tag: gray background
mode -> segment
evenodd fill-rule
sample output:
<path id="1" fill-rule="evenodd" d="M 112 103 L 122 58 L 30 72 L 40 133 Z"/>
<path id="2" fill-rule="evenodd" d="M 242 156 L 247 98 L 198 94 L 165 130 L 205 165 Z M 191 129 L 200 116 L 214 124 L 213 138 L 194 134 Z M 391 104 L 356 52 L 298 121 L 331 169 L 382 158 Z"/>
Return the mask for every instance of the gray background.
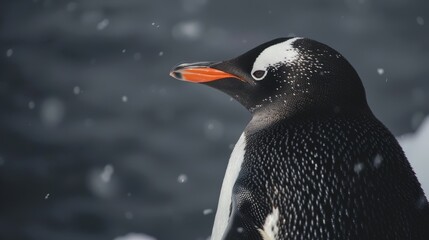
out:
<path id="1" fill-rule="evenodd" d="M 0 5 L 0 239 L 86 240 L 111 239 L 129 232 L 144 232 L 160 240 L 177 239 L 206 239 L 210 234 L 214 213 L 203 215 L 203 209 L 215 211 L 221 182 L 230 152 L 250 116 L 239 104 L 223 94 L 207 87 L 175 81 L 167 75 L 175 64 L 190 61 L 230 59 L 272 38 L 294 35 L 309 37 L 330 45 L 345 55 L 359 73 L 366 88 L 368 100 L 375 114 L 398 136 L 416 130 L 429 111 L 428 48 L 429 2 L 424 0 L 367 0 L 321 1 L 312 0 L 270 1 L 183 0 L 179 1 L 119 0 L 83 0 L 79 1 L 39 0 L 1 0 Z"/>

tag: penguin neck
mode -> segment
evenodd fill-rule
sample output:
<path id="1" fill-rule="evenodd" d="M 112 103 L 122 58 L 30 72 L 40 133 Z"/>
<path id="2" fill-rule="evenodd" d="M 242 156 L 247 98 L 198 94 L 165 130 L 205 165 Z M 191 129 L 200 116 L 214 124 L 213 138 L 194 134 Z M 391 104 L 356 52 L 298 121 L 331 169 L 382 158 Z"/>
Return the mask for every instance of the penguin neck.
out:
<path id="1" fill-rule="evenodd" d="M 317 108 L 309 107 L 306 111 L 304 106 L 291 106 L 285 105 L 280 102 L 277 102 L 260 108 L 252 112 L 252 118 L 244 131 L 249 135 L 274 125 L 281 122 L 290 122 L 321 119 L 333 117 L 333 116 L 340 117 L 340 116 L 354 118 L 360 116 L 373 116 L 371 111 L 366 104 L 352 108 L 348 106 L 344 106 L 330 105 L 323 108 Z"/>
<path id="2" fill-rule="evenodd" d="M 277 108 L 268 106 L 253 112 L 252 113 L 252 117 L 250 121 L 245 130 L 246 134 L 251 134 L 258 131 L 268 127 L 287 118 L 287 114 L 285 114 L 285 111 L 279 111 Z"/>
<path id="3" fill-rule="evenodd" d="M 252 115 L 252 118 L 245 130 L 248 135 L 271 126 L 277 123 L 286 121 L 297 118 L 308 118 L 315 115 L 317 116 L 321 116 L 325 114 L 310 107 L 308 105 L 306 111 L 306 107 L 298 104 L 288 104 L 284 101 L 278 100 L 280 101 L 273 102 L 267 105 L 265 105 L 251 111 Z"/>

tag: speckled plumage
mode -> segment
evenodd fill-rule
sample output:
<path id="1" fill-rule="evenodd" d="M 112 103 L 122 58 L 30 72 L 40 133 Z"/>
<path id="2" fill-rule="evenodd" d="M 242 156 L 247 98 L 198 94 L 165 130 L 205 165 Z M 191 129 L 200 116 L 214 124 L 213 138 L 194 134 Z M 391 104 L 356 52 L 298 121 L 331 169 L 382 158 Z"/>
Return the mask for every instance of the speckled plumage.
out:
<path id="1" fill-rule="evenodd" d="M 343 56 L 333 49 L 321 43 L 306 38 L 281 38 L 263 44 L 234 59 L 208 65 L 212 68 L 233 74 L 233 78 L 226 78 L 204 83 L 231 95 L 252 113 L 252 119 L 246 128 L 240 142 L 240 147 L 231 157 L 226 174 L 218 211 L 213 232 L 212 240 L 291 240 L 312 239 L 335 240 L 374 239 L 429 240 L 429 204 L 410 165 L 397 141 L 384 125 L 375 118 L 367 103 L 364 89 L 358 74 Z M 225 218 L 225 211 L 229 212 L 229 219 Z M 224 193 L 231 190 L 233 195 Z"/>
<path id="2" fill-rule="evenodd" d="M 344 115 L 340 114 L 317 119 L 293 119 L 285 120 L 253 133 L 247 134 L 247 145 L 245 158 L 240 175 L 235 185 L 236 209 L 246 205 L 243 218 L 253 221 L 249 226 L 262 226 L 273 206 L 279 208 L 280 214 L 278 239 L 428 239 L 423 234 L 424 213 L 423 208 L 427 207 L 427 202 L 413 173 L 400 147 L 391 134 L 370 114 Z M 241 191 L 250 196 L 242 198 Z M 225 239 L 248 239 L 230 237 Z"/>

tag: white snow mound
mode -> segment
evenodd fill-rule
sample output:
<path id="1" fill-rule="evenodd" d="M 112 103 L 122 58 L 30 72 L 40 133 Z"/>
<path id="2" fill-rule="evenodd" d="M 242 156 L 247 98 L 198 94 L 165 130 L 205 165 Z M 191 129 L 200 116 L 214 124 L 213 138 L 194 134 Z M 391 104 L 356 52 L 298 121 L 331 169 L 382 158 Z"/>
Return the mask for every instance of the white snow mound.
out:
<path id="1" fill-rule="evenodd" d="M 124 236 L 120 236 L 115 238 L 114 240 L 156 240 L 156 238 L 149 236 L 145 234 L 137 233 L 130 233 Z"/>
<path id="2" fill-rule="evenodd" d="M 403 149 L 421 184 L 427 197 L 429 193 L 429 117 L 426 118 L 416 132 L 412 134 L 407 134 L 402 136 L 398 138 L 398 140 Z"/>

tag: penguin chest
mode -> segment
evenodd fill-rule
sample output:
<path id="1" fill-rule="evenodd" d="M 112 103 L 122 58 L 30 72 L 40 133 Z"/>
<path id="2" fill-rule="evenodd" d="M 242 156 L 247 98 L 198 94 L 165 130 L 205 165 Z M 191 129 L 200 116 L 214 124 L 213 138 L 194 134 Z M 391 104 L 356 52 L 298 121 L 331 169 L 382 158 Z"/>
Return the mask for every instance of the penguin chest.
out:
<path id="1" fill-rule="evenodd" d="M 222 237 L 227 227 L 230 215 L 230 210 L 232 195 L 233 187 L 238 177 L 244 159 L 245 151 L 245 134 L 243 133 L 236 144 L 229 160 L 227 168 L 222 185 L 220 196 L 219 198 L 217 210 L 211 237 L 212 240 L 220 240 Z"/>

